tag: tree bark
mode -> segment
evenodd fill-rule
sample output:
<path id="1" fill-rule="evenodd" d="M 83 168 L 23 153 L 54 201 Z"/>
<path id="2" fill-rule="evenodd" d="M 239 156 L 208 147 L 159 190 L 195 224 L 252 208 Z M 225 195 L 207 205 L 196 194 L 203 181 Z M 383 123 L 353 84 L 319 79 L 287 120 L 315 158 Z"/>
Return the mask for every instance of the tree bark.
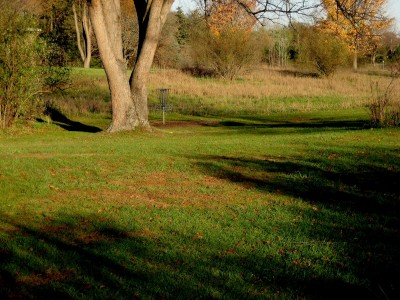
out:
<path id="1" fill-rule="evenodd" d="M 81 32 L 78 20 L 78 14 L 76 10 L 75 3 L 72 4 L 72 8 L 74 17 L 75 29 L 77 37 L 77 44 L 80 55 L 85 68 L 90 68 L 91 58 L 92 45 L 91 40 L 91 34 L 92 28 L 89 16 L 88 14 L 87 3 L 83 1 L 81 13 L 82 31 L 83 41 L 82 43 L 81 36 Z"/>
<path id="2" fill-rule="evenodd" d="M 112 106 L 112 122 L 107 131 L 112 132 L 134 129 L 138 127 L 149 128 L 147 99 L 148 95 L 147 89 L 148 77 L 160 36 L 161 31 L 171 7 L 173 0 L 134 0 L 137 12 L 139 27 L 139 39 L 138 54 L 135 66 L 129 79 L 123 55 L 121 20 L 121 9 L 120 0 L 91 0 L 88 4 L 92 25 L 98 42 L 100 54 L 107 77 L 110 90 Z"/>
<path id="3" fill-rule="evenodd" d="M 358 68 L 358 54 L 356 49 L 355 52 L 353 54 L 353 71 L 356 72 L 357 72 Z"/>
<path id="4" fill-rule="evenodd" d="M 90 68 L 92 49 L 92 43 L 91 38 L 92 28 L 88 12 L 87 4 L 85 2 L 83 5 L 82 19 L 83 37 L 84 37 L 86 53 L 84 63 L 84 68 Z"/>
<path id="5" fill-rule="evenodd" d="M 138 115 L 138 120 L 142 126 L 148 126 L 148 106 L 147 102 L 148 94 L 147 87 L 148 77 L 160 37 L 161 32 L 171 8 L 173 0 L 154 0 L 147 2 L 143 0 L 134 0 L 138 18 L 139 30 L 139 42 L 136 62 L 130 78 L 130 84 L 133 100 L 136 106 Z"/>
<path id="6" fill-rule="evenodd" d="M 354 42 L 354 46 L 353 61 L 353 71 L 356 72 L 358 71 L 358 49 L 359 51 L 357 36 Z"/>
<path id="7" fill-rule="evenodd" d="M 112 107 L 112 122 L 108 129 L 109 132 L 125 130 L 129 130 L 133 128 L 135 124 L 135 109 L 131 98 L 131 94 L 124 60 L 122 54 L 122 44 L 120 20 L 120 9 L 119 0 L 92 0 L 89 8 L 90 16 L 93 27 L 98 43 L 100 54 L 106 74 L 110 91 Z"/>

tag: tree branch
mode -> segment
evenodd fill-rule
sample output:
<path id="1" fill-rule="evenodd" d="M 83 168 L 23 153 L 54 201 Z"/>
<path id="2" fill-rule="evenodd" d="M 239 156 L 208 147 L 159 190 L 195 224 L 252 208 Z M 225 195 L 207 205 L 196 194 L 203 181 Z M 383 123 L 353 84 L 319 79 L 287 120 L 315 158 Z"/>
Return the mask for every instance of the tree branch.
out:
<path id="1" fill-rule="evenodd" d="M 265 19 L 273 21 L 285 15 L 289 20 L 292 18 L 292 15 L 300 15 L 309 17 L 313 15 L 315 10 L 316 9 L 321 7 L 321 3 L 311 0 L 256 0 L 256 5 L 255 9 L 252 8 L 242 0 L 236 0 L 248 13 L 252 15 L 258 20 L 263 20 Z"/>

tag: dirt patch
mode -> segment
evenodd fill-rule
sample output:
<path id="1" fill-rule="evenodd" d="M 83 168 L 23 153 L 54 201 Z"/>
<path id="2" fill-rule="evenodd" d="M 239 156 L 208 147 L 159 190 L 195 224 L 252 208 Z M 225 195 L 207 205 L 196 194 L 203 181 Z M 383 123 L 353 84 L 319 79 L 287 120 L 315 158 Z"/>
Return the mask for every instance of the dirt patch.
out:
<path id="1" fill-rule="evenodd" d="M 192 120 L 188 121 L 166 121 L 166 124 L 163 124 L 162 121 L 153 121 L 151 122 L 151 126 L 158 128 L 172 128 L 183 127 L 181 128 L 200 126 L 211 126 L 216 125 L 220 122 L 219 121 L 207 120 L 208 121 L 198 120 Z"/>
<path id="2" fill-rule="evenodd" d="M 18 284 L 26 284 L 31 286 L 35 286 L 46 285 L 53 282 L 60 282 L 64 281 L 70 276 L 72 272 L 67 270 L 62 272 L 56 270 L 50 269 L 47 270 L 41 273 L 36 272 L 29 275 L 18 276 L 17 280 L 16 280 Z"/>
<path id="3" fill-rule="evenodd" d="M 286 122 L 300 123 L 307 122 L 312 122 L 312 119 L 306 118 L 290 118 L 292 119 L 283 120 Z"/>
<path id="4" fill-rule="evenodd" d="M 0 231 L 2 231 L 8 233 L 13 233 L 19 231 L 19 230 L 16 226 L 10 225 L 6 224 L 8 225 L 0 225 Z"/>
<path id="5" fill-rule="evenodd" d="M 251 197 L 248 191 L 254 189 L 255 183 L 251 182 L 242 182 L 238 184 L 229 178 L 208 175 L 198 176 L 193 176 L 177 171 L 158 171 L 144 174 L 140 176 L 130 179 L 126 179 L 113 180 L 109 182 L 109 187 L 93 189 L 63 190 L 55 191 L 55 196 L 52 201 L 61 201 L 65 202 L 72 201 L 77 198 L 90 202 L 94 204 L 101 203 L 96 209 L 96 213 L 100 215 L 110 210 L 115 210 L 119 207 L 127 207 L 144 206 L 164 209 L 179 206 L 215 207 L 223 203 L 230 203 L 238 201 L 252 201 Z M 263 178 L 264 173 L 260 174 L 256 173 L 257 177 Z M 90 236 L 87 240 L 92 240 Z M 239 177 L 236 181 L 240 181 Z"/>

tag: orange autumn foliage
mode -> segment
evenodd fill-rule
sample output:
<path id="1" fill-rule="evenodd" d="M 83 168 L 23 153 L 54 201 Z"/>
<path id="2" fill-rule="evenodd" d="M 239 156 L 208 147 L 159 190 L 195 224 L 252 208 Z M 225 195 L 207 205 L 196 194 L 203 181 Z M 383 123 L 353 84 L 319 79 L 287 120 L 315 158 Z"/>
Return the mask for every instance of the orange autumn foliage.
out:
<path id="1" fill-rule="evenodd" d="M 234 0 L 217 0 L 212 2 L 212 4 L 207 9 L 207 22 L 210 29 L 214 34 L 219 35 L 223 31 L 227 30 L 232 31 L 238 30 L 251 32 L 256 22 L 256 20 L 253 16 L 249 15 L 244 7 Z M 241 2 L 250 9 L 255 8 L 256 4 L 256 0 L 245 0 Z"/>

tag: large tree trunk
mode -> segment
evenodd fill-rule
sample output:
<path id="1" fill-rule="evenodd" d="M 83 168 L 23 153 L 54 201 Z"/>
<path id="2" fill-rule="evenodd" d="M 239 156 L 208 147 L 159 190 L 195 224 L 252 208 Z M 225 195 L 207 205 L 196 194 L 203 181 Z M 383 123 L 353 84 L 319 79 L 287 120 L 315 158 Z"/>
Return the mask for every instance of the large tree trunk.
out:
<path id="1" fill-rule="evenodd" d="M 92 0 L 89 7 L 90 17 L 97 40 L 101 58 L 106 74 L 110 90 L 112 106 L 112 122 L 108 129 L 109 132 L 133 129 L 137 122 L 135 116 L 135 108 L 132 100 L 125 62 L 122 53 L 122 45 L 120 17 L 121 13 L 119 0 Z"/>
<path id="2" fill-rule="evenodd" d="M 160 37 L 161 31 L 170 10 L 173 0 L 153 0 L 149 2 L 142 0 L 134 0 L 138 19 L 139 29 L 139 42 L 136 62 L 130 78 L 130 85 L 133 98 L 137 109 L 139 122 L 143 126 L 148 126 L 148 107 L 147 100 L 148 96 L 147 87 L 148 77 Z"/>
<path id="3" fill-rule="evenodd" d="M 90 16 L 94 31 L 98 42 L 100 54 L 106 73 L 110 89 L 112 106 L 112 122 L 108 130 L 110 132 L 125 130 L 131 130 L 137 127 L 149 128 L 147 99 L 148 95 L 147 89 L 148 77 L 159 39 L 161 31 L 174 0 L 134 0 L 138 16 L 139 30 L 139 39 L 138 54 L 135 66 L 129 79 L 128 80 L 126 66 L 123 55 L 121 24 L 121 11 L 120 0 L 91 0 L 89 3 Z"/>

